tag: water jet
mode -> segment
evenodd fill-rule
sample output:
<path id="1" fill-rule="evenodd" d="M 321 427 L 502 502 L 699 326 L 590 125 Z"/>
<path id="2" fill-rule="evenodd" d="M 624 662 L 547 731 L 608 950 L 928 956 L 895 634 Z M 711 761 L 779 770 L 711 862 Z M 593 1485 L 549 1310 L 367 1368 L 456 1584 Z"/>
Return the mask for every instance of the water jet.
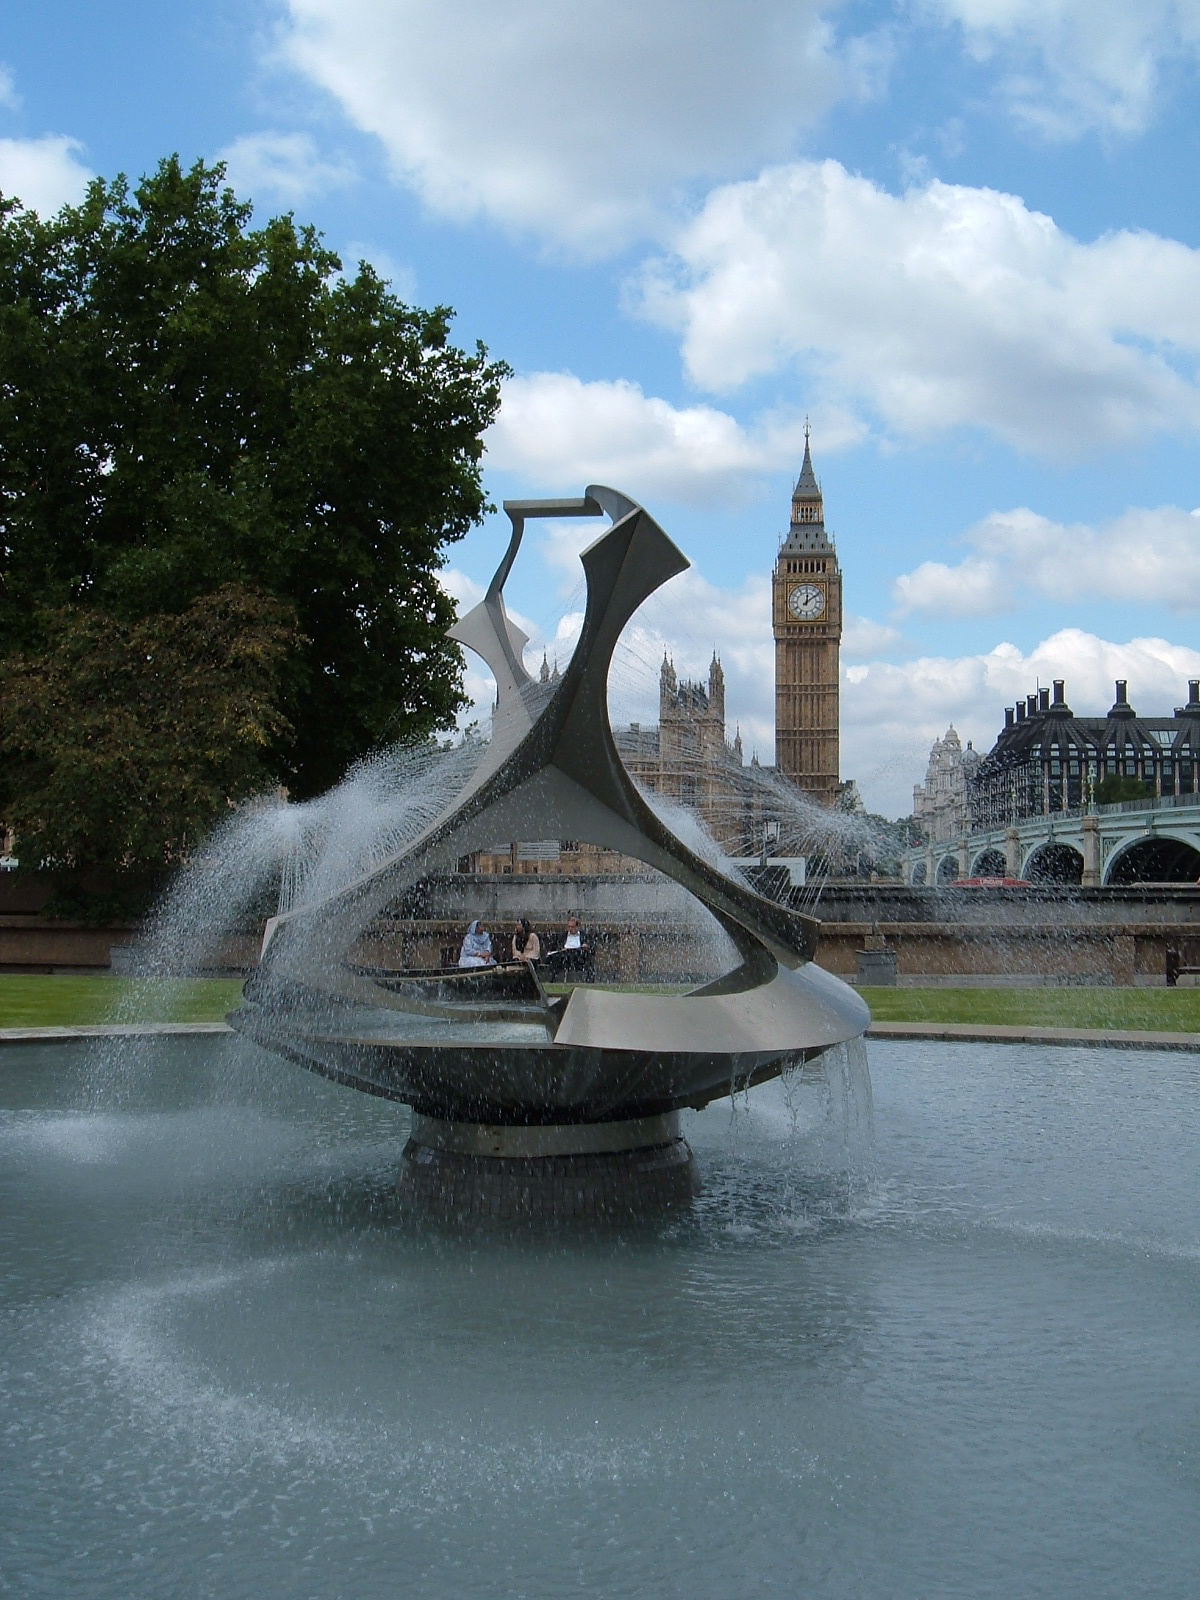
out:
<path id="1" fill-rule="evenodd" d="M 852 989 L 813 964 L 818 921 L 761 895 L 683 842 L 643 797 L 619 758 L 608 714 L 608 672 L 619 636 L 644 599 L 690 564 L 646 510 L 617 490 L 592 484 L 579 499 L 505 502 L 512 537 L 482 601 L 450 633 L 484 659 L 498 686 L 491 739 L 457 755 L 445 794 L 333 885 L 298 889 L 291 903 L 267 923 L 261 959 L 230 1022 L 260 1044 L 337 1082 L 410 1105 L 416 1115 L 405 1155 L 404 1184 L 436 1209 L 504 1217 L 638 1210 L 693 1194 L 695 1162 L 678 1129 L 678 1113 L 778 1076 L 864 1034 L 870 1013 Z M 671 879 L 713 917 L 737 953 L 733 968 L 681 995 L 635 993 L 585 986 L 551 996 L 533 966 L 522 963 L 458 972 L 384 969 L 355 953 L 367 929 L 414 885 L 476 851 L 511 838 L 571 838 L 618 851 Z M 506 614 L 503 592 L 530 518 L 606 517 L 611 525 L 581 556 L 587 588 L 582 630 L 573 656 L 557 681 L 534 681 L 523 665 L 525 637 Z"/>

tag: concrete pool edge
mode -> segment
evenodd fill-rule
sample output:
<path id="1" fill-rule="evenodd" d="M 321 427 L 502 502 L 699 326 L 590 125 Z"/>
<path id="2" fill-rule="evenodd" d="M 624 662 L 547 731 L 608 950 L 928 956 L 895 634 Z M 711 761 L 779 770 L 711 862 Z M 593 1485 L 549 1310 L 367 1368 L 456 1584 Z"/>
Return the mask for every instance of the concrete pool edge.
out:
<path id="1" fill-rule="evenodd" d="M 1046 1026 L 920 1022 L 874 1022 L 867 1031 L 867 1038 L 920 1041 L 1031 1044 L 1200 1052 L 1200 1033 L 1187 1033 L 1132 1030 L 1075 1029 Z M 232 1034 L 227 1024 L 202 1022 L 72 1025 L 0 1029 L 0 1045 L 128 1037 Z"/>
<path id="2" fill-rule="evenodd" d="M 127 1037 L 221 1034 L 230 1034 L 234 1031 L 224 1022 L 193 1022 L 189 1023 L 157 1023 L 60 1025 L 41 1027 L 0 1028 L 0 1044 L 15 1043 L 40 1043 L 79 1039 L 97 1039 Z"/>
<path id="3" fill-rule="evenodd" d="M 1079 1029 L 1049 1026 L 918 1022 L 874 1022 L 868 1030 L 867 1039 L 891 1039 L 1056 1045 L 1137 1049 L 1200 1051 L 1200 1034 L 1142 1030 Z"/>

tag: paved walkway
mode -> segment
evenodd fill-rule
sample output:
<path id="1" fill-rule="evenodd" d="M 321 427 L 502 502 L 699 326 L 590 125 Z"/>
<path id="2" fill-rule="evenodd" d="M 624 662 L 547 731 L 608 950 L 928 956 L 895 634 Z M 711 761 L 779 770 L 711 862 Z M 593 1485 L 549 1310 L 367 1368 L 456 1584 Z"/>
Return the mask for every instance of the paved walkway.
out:
<path id="1" fill-rule="evenodd" d="M 1012 1025 L 921 1022 L 873 1022 L 867 1038 L 995 1043 L 1038 1044 L 1128 1049 L 1200 1051 L 1200 1034 L 1130 1030 L 1106 1030 Z M 99 1025 L 0 1029 L 0 1043 L 41 1043 L 78 1039 L 130 1036 L 221 1034 L 233 1031 L 225 1023 L 148 1023 L 129 1025 Z"/>

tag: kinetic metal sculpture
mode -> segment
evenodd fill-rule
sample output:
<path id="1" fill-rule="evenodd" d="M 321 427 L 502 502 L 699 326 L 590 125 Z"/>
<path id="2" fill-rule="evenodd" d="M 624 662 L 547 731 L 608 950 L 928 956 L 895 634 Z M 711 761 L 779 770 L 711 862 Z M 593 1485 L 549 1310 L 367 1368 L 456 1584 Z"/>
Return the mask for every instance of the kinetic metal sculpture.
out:
<path id="1" fill-rule="evenodd" d="M 340 1082 L 410 1104 L 415 1112 L 410 1164 L 506 1157 L 521 1160 L 658 1151 L 667 1187 L 692 1178 L 675 1113 L 769 1078 L 865 1031 L 870 1014 L 853 990 L 812 964 L 819 924 L 737 883 L 686 847 L 647 805 L 618 758 L 607 711 L 607 676 L 618 637 L 642 601 L 690 563 L 644 509 L 616 490 L 591 485 L 582 499 L 504 503 L 514 531 L 484 599 L 450 633 L 485 659 L 498 685 L 492 737 L 466 786 L 415 839 L 362 877 L 269 923 L 261 963 L 232 1022 L 260 1043 Z M 501 839 L 570 838 L 621 851 L 672 878 L 708 909 L 731 938 L 741 960 L 731 972 L 682 996 L 633 994 L 582 986 L 552 999 L 527 964 L 452 974 L 378 973 L 353 963 L 351 948 L 372 919 L 414 883 Z M 506 615 L 502 593 L 529 518 L 606 515 L 613 525 L 582 554 L 588 595 L 580 640 L 560 681 L 534 684 L 521 662 L 525 638 Z"/>

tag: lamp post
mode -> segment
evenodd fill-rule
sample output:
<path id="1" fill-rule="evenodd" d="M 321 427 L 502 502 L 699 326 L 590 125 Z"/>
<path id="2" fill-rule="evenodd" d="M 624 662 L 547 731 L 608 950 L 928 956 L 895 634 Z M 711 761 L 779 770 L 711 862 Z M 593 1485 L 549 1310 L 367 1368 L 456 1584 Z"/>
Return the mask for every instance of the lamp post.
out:
<path id="1" fill-rule="evenodd" d="M 765 867 L 772 852 L 772 847 L 777 847 L 780 835 L 780 825 L 778 821 L 767 820 L 763 822 L 760 858 L 760 865 Z"/>

